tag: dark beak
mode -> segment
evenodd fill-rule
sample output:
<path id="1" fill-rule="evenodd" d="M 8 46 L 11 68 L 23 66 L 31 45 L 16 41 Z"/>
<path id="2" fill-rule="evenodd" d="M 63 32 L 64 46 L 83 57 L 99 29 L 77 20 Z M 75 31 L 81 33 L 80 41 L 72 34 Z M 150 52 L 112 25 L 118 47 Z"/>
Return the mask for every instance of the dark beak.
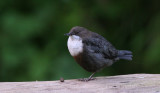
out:
<path id="1" fill-rule="evenodd" d="M 67 33 L 63 35 L 69 36 L 72 34 L 69 33 Z"/>

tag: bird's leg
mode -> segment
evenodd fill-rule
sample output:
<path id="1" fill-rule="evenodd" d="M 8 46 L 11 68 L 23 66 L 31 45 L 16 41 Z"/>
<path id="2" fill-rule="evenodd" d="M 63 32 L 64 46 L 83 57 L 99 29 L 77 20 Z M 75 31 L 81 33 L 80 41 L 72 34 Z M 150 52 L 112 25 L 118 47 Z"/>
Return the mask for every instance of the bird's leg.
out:
<path id="1" fill-rule="evenodd" d="M 92 78 L 95 73 L 96 72 L 92 73 L 88 79 L 88 82 L 90 80 L 94 80 L 94 78 Z"/>
<path id="2" fill-rule="evenodd" d="M 90 77 L 86 78 L 78 79 L 81 81 L 85 81 L 85 82 L 96 79 L 95 78 L 93 78 L 93 74 L 94 76 L 95 72 L 91 74 Z"/>

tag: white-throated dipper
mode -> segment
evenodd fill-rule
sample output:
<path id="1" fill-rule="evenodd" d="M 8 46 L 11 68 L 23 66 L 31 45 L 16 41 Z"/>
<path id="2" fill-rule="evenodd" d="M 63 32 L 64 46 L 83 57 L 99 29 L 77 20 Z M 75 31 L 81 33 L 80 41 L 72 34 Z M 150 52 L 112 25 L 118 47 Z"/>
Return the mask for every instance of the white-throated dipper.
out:
<path id="1" fill-rule="evenodd" d="M 132 53 L 131 51 L 123 50 L 118 50 L 108 41 L 103 37 L 102 36 L 83 27 L 77 26 L 76 26 L 72 28 L 69 33 L 64 34 L 68 36 L 69 36 L 67 45 L 70 53 L 81 67 L 82 67 L 86 70 L 93 73 L 90 77 L 86 79 L 82 79 L 82 80 L 87 81 L 91 80 L 94 73 L 104 68 L 105 67 L 110 66 L 115 62 L 121 59 L 130 60 L 131 62 L 132 58 Z"/>

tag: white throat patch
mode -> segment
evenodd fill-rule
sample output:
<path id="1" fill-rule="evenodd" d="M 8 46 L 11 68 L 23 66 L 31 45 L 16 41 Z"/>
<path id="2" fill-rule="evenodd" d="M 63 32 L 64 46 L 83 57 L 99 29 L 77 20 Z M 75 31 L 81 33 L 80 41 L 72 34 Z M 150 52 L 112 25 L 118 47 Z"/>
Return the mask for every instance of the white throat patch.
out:
<path id="1" fill-rule="evenodd" d="M 72 56 L 76 56 L 83 51 L 83 47 L 82 40 L 79 36 L 73 35 L 71 36 L 69 36 L 67 44 L 68 46 L 69 51 Z"/>

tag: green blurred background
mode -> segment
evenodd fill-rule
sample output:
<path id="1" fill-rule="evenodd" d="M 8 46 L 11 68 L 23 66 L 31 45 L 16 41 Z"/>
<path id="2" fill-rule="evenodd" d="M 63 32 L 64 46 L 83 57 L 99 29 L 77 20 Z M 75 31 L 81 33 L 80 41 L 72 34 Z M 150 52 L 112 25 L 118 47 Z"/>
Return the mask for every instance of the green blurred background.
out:
<path id="1" fill-rule="evenodd" d="M 160 73 L 160 0 L 93 0 L 29 0 L 0 0 L 0 81 L 34 81 L 36 80 L 41 81 L 56 80 L 63 76 L 64 79 L 68 79 L 88 77 L 91 73 L 84 70 L 78 65 L 70 55 L 67 48 L 67 37 L 63 34 L 68 32 L 72 27 L 77 25 L 85 27 L 91 30 L 100 34 L 106 38 L 118 49 L 122 49 L 131 50 L 133 53 L 133 61 L 131 62 L 126 61 L 122 60 L 107 68 L 94 75 L 97 76 L 105 76 L 125 74 L 142 73 Z"/>

